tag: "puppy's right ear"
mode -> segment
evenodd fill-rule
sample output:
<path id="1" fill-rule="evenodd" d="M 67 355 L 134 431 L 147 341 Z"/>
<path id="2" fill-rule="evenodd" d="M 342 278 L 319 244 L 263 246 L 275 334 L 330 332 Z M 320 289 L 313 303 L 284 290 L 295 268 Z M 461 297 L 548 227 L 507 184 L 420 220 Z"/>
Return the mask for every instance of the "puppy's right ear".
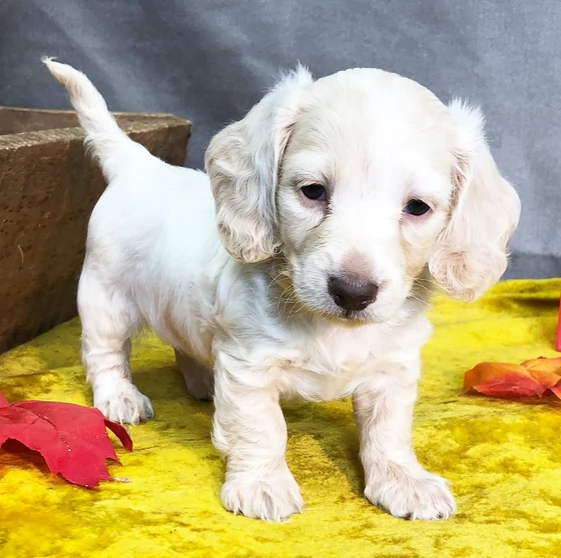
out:
<path id="1" fill-rule="evenodd" d="M 278 246 L 275 223 L 275 194 L 280 163 L 301 106 L 301 92 L 313 82 L 310 72 L 300 65 L 296 70 L 284 76 L 270 92 L 240 121 L 227 126 L 213 138 L 205 154 L 205 166 L 210 178 L 215 199 L 219 233 L 224 247 L 236 259 L 249 263 L 263 261 L 273 256 Z"/>

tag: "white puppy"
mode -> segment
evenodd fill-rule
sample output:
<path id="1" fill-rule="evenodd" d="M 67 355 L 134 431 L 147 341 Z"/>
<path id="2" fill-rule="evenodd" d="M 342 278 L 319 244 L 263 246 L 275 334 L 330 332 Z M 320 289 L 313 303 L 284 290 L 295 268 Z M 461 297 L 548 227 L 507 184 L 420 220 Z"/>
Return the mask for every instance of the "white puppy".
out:
<path id="1" fill-rule="evenodd" d="M 432 331 L 425 314 L 433 281 L 455 299 L 472 301 L 498 280 L 507 265 L 506 244 L 519 219 L 520 205 L 516 193 L 498 171 L 484 138 L 482 113 L 457 101 L 446 107 L 424 87 L 403 77 L 375 69 L 352 69 L 315 81 L 303 67 L 287 75 L 239 122 L 229 125 L 213 138 L 206 155 L 207 174 L 173 167 L 155 158 L 120 130 L 99 93 L 83 74 L 69 66 L 46 60 L 49 70 L 68 91 L 88 141 L 110 183 L 91 216 L 78 300 L 83 329 L 83 355 L 96 406 L 111 420 L 134 423 L 154 415 L 150 402 L 132 383 L 129 360 L 132 335 L 147 326 L 174 347 L 189 390 L 196 398 L 215 398 L 213 443 L 228 461 L 222 497 L 226 509 L 255 518 L 280 520 L 302 510 L 303 499 L 285 460 L 287 429 L 278 399 L 295 394 L 316 401 L 352 396 L 359 431 L 366 497 L 395 516 L 414 519 L 445 519 L 455 512 L 455 502 L 443 479 L 428 472 L 418 463 L 411 443 L 412 417 L 420 370 L 420 350 Z"/>

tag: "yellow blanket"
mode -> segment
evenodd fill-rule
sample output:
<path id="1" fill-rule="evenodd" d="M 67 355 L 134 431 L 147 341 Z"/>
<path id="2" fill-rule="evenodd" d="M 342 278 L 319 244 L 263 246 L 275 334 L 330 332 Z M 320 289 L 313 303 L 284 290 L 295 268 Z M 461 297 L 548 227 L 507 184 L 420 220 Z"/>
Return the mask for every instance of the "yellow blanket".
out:
<path id="1" fill-rule="evenodd" d="M 224 512 L 219 497 L 224 468 L 209 440 L 213 405 L 193 401 L 187 394 L 170 349 L 151 337 L 144 338 L 132 355 L 137 386 L 153 400 L 157 419 L 130 430 L 136 446 L 134 452 L 118 451 L 123 465 L 110 465 L 113 476 L 130 478 L 130 483 L 106 482 L 97 490 L 81 489 L 49 475 L 39 458 L 30 460 L 0 451 L 0 557 L 185 557 L 243 556 L 322 557 L 448 557 L 508 558 L 561 556 L 561 405 L 551 401 L 532 404 L 460 395 L 464 371 L 483 359 L 517 362 L 537 356 L 552 356 L 561 280 L 505 282 L 479 302 L 467 306 L 437 297 L 432 318 L 437 330 L 424 352 L 424 372 L 416 414 L 414 438 L 419 459 L 428 469 L 450 479 L 460 513 L 452 520 L 437 522 L 397 520 L 369 504 L 361 495 L 363 483 L 350 401 L 323 404 L 294 401 L 284 404 L 289 431 L 288 463 L 301 487 L 307 506 L 304 513 L 283 524 L 269 524 Z M 0 358 L 0 389 L 11 401 L 34 398 L 90 404 L 79 359 L 79 323 L 73 320 Z"/>

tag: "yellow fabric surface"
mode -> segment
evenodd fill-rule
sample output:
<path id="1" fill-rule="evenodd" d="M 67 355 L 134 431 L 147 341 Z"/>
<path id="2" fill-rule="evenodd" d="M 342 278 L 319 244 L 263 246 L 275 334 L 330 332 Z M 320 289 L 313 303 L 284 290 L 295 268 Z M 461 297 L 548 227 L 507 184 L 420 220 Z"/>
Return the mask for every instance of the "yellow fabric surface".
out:
<path id="1" fill-rule="evenodd" d="M 464 371 L 484 359 L 517 363 L 536 356 L 552 356 L 561 280 L 505 282 L 497 286 L 483 300 L 466 306 L 437 297 L 432 315 L 436 333 L 424 351 L 423 377 L 416 413 L 414 441 L 421 464 L 450 480 L 460 510 L 455 518 L 443 522 L 401 521 L 370 505 L 361 495 L 363 483 L 350 401 L 320 404 L 298 401 L 284 403 L 289 432 L 288 462 L 302 490 L 307 506 L 304 513 L 283 524 L 270 524 L 230 514 L 222 508 L 219 497 L 225 467 L 210 443 L 212 404 L 195 402 L 188 396 L 170 348 L 147 335 L 132 352 L 136 383 L 153 401 L 157 419 L 130 430 L 136 447 L 132 453 L 118 450 L 122 463 L 109 466 L 113 476 L 130 478 L 130 483 L 106 482 L 97 490 L 80 489 L 48 474 L 40 458 L 30 459 L 0 450 L 0 555 L 4 558 L 52 556 L 61 557 L 211 556 L 378 557 L 561 557 L 561 405 L 551 401 L 532 404 L 460 395 Z M 73 320 L 0 358 L 0 390 L 12 401 L 31 398 L 90 404 L 79 359 L 79 323 Z"/>

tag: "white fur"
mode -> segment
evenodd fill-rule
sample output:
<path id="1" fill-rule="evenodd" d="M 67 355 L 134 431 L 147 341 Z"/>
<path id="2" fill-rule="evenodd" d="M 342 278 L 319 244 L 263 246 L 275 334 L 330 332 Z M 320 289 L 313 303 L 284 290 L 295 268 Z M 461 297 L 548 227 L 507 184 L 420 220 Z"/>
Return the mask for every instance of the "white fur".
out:
<path id="1" fill-rule="evenodd" d="M 499 174 L 484 139 L 480 112 L 456 102 L 447 108 L 422 86 L 396 75 L 369 69 L 348 70 L 314 82 L 305 68 L 288 75 L 241 121 L 224 128 L 210 143 L 206 163 L 209 174 L 166 165 L 121 133 L 102 99 L 86 77 L 69 66 L 46 60 L 49 70 L 68 90 L 90 144 L 110 183 L 91 216 L 78 302 L 83 326 L 83 357 L 96 404 L 110 419 L 133 423 L 152 416 L 151 403 L 133 386 L 129 366 L 130 337 L 148 326 L 177 350 L 178 364 L 193 395 L 215 401 L 213 443 L 227 459 L 227 473 L 222 495 L 225 508 L 252 517 L 279 521 L 303 509 L 303 499 L 285 460 L 287 432 L 278 398 L 292 394 L 321 401 L 352 395 L 359 430 L 368 499 L 398 517 L 434 519 L 450 517 L 456 509 L 445 480 L 424 470 L 416 459 L 411 440 L 411 425 L 420 367 L 420 350 L 432 331 L 425 312 L 433 279 L 453 297 L 471 300 L 500 278 L 506 264 L 506 243 L 519 220 L 519 201 L 513 189 Z M 326 290 L 330 275 L 379 284 L 378 298 L 363 311 L 345 312 L 336 305 Z M 329 190 L 330 204 L 307 200 L 299 187 L 320 182 Z M 422 218 L 405 214 L 404 207 L 411 198 L 424 199 L 433 209 Z"/>

